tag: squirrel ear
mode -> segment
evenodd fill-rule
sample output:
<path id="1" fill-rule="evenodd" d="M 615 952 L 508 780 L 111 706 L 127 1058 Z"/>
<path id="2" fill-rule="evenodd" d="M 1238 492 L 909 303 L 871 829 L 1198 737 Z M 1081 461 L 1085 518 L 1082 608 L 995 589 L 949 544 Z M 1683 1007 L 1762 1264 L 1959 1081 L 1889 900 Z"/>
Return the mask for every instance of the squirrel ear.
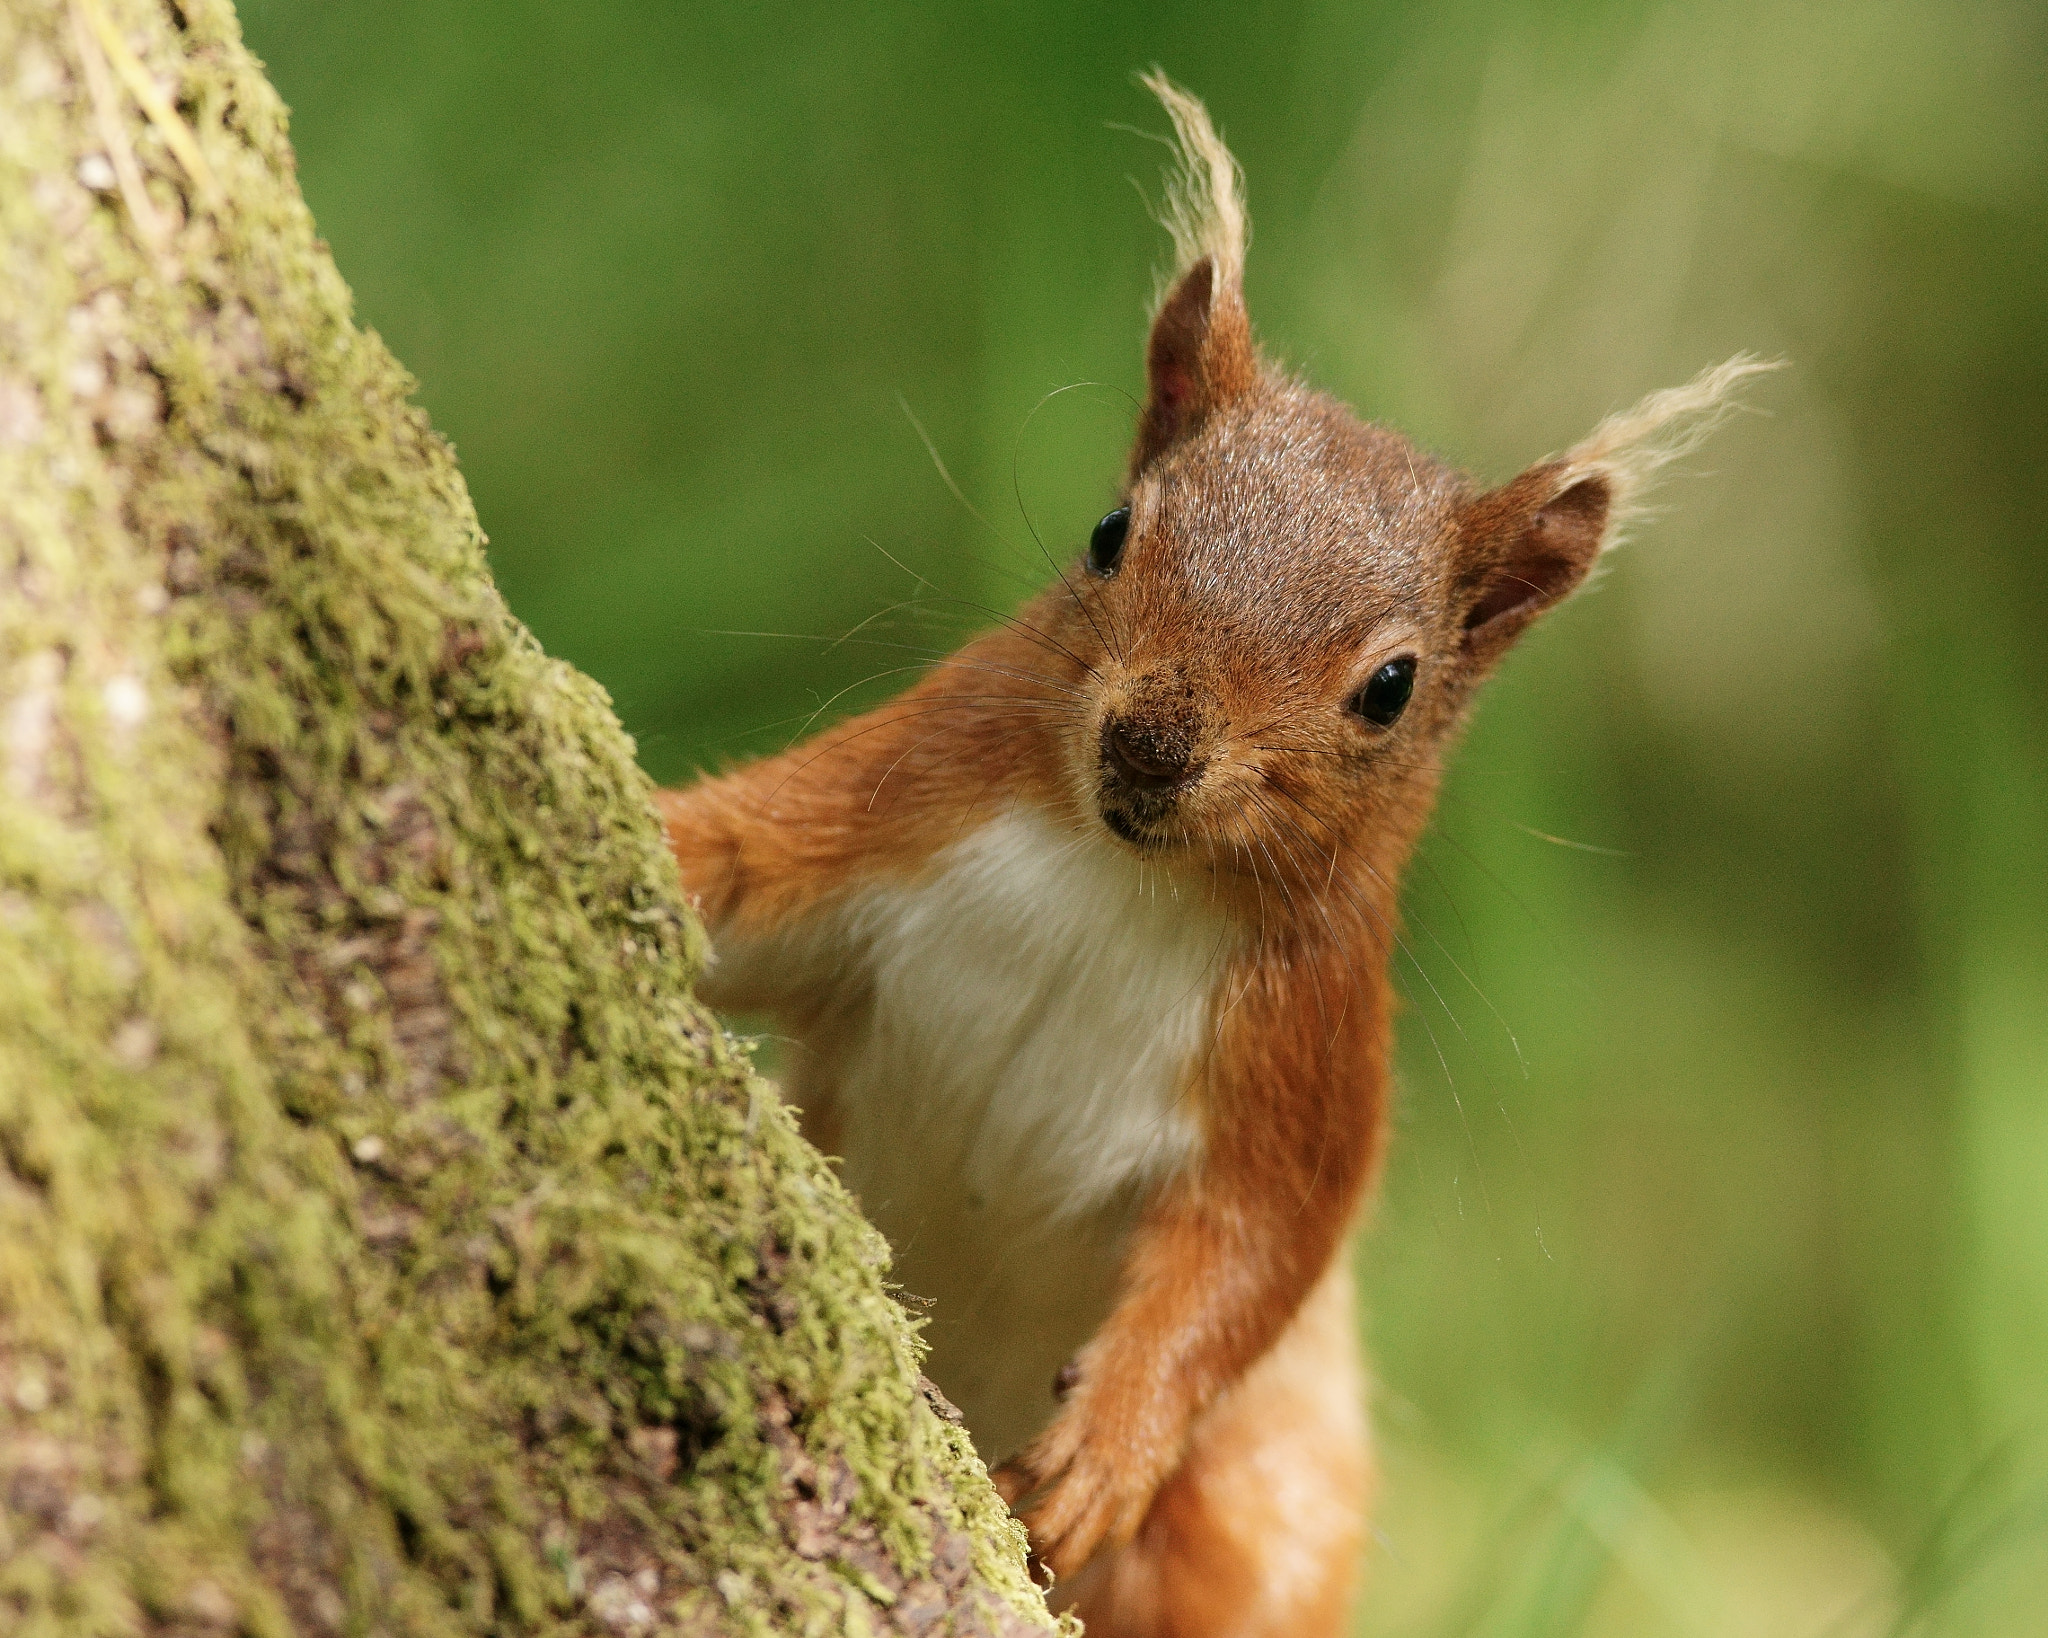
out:
<path id="1" fill-rule="evenodd" d="M 1536 616 L 1575 589 L 1630 517 L 1640 511 L 1642 495 L 1663 467 L 1692 452 L 1736 405 L 1736 389 L 1749 378 L 1781 365 L 1740 354 L 1678 386 L 1653 393 L 1626 412 L 1611 416 L 1569 452 L 1464 503 L 1457 514 L 1463 564 L 1459 587 L 1465 654 L 1485 667 L 1497 659 Z"/>
<path id="2" fill-rule="evenodd" d="M 1466 502 L 1458 518 L 1464 568 L 1458 588 L 1463 646 L 1467 657 L 1483 666 L 1496 661 L 1536 617 L 1579 585 L 1608 542 L 1614 522 L 1615 487 L 1608 472 L 1579 470 L 1569 460 L 1541 465 L 1502 486 Z"/>
<path id="3" fill-rule="evenodd" d="M 1133 479 L 1164 450 L 1192 433 L 1210 413 L 1255 387 L 1258 367 L 1242 293 L 1242 271 L 1248 231 L 1238 168 L 1199 100 L 1173 84 L 1155 69 L 1139 79 L 1160 101 L 1174 124 L 1174 159 L 1166 178 L 1162 220 L 1174 240 L 1177 272 L 1153 320 L 1147 352 L 1148 396 L 1131 457 L 1130 474 Z"/>
<path id="4" fill-rule="evenodd" d="M 1193 432 L 1212 411 L 1250 391 L 1257 381 L 1256 358 L 1241 292 L 1234 283 L 1218 283 L 1215 258 L 1205 256 L 1188 268 L 1171 289 L 1153 321 L 1147 351 L 1148 396 L 1130 461 L 1133 478 L 1164 450 Z"/>

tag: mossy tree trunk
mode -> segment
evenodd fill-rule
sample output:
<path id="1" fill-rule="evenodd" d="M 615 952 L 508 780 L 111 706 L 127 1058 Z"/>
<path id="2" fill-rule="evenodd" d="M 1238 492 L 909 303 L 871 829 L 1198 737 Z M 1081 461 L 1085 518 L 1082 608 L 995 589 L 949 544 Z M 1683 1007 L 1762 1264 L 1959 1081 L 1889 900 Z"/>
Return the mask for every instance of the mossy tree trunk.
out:
<path id="1" fill-rule="evenodd" d="M 298 196 L 282 110 L 220 0 L 0 0 L 0 1628 L 12 1635 L 560 1632 L 1017 1632 L 1050 1630 L 1011 1525 L 966 1442 L 922 1394 L 910 1327 L 886 1289 L 884 1246 L 689 993 L 697 945 L 627 740 L 595 685 L 543 655 L 498 599 L 465 487 L 381 343 L 351 327 L 348 296 Z"/>

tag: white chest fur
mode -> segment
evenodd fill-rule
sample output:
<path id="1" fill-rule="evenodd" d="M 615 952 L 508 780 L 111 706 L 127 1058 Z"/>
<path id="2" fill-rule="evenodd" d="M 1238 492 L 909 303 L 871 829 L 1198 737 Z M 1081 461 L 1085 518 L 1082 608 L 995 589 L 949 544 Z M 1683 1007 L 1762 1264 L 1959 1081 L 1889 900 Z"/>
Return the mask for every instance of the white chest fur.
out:
<path id="1" fill-rule="evenodd" d="M 1108 1311 L 1122 1241 L 1144 1187 L 1192 1158 L 1201 1136 L 1188 1096 L 1191 1065 L 1207 1038 L 1234 932 L 1225 916 L 1103 837 L 1070 834 L 1034 812 L 994 819 L 943 855 L 916 882 L 869 890 L 838 912 L 839 982 L 856 988 L 862 1000 L 812 1043 L 795 1076 L 798 1102 L 824 1097 L 835 1107 L 847 1179 L 896 1246 L 898 1277 L 909 1291 L 933 1299 L 930 1373 L 961 1406 L 987 1458 L 1001 1460 L 1051 1414 L 1050 1379 Z"/>
<path id="2" fill-rule="evenodd" d="M 865 1071 L 839 1088 L 849 1121 L 911 1102 L 927 1142 L 942 1131 L 961 1163 L 960 1181 L 1020 1221 L 1070 1219 L 1186 1160 L 1199 1134 L 1184 1097 L 1188 1063 L 1206 1035 L 1215 977 L 1227 952 L 1228 924 L 1104 838 L 1067 836 L 1034 812 L 996 819 L 950 851 L 925 882 L 867 894 L 855 911 L 854 938 L 865 949 L 874 1000 Z"/>

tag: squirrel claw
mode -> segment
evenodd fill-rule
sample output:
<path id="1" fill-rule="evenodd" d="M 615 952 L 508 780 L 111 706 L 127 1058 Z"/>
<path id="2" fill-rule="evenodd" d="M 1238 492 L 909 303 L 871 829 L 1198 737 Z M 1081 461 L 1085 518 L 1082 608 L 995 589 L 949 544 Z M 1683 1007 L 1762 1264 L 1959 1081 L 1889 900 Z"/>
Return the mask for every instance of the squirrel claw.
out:
<path id="1" fill-rule="evenodd" d="M 1134 1533 L 1149 1501 L 1149 1492 L 1140 1496 L 1106 1463 L 1096 1459 L 1085 1438 L 1075 1437 L 1057 1422 L 1035 1445 L 1013 1458 L 993 1475 L 996 1488 L 1029 1531 L 1031 1560 L 1056 1579 L 1074 1575 L 1105 1545 L 1117 1545 Z"/>

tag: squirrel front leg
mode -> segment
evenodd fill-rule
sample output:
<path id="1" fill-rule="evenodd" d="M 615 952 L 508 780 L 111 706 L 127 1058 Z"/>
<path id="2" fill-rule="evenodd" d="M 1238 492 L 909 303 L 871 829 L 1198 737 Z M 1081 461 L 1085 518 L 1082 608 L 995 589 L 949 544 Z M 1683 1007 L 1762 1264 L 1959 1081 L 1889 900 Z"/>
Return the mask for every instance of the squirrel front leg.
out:
<path id="1" fill-rule="evenodd" d="M 655 793 L 667 840 L 683 883 L 712 935 L 717 960 L 700 989 L 713 1004 L 745 1010 L 774 1010 L 791 999 L 790 986 L 803 989 L 801 964 L 775 946 L 804 928 L 820 909 L 868 880 L 929 850 L 930 821 L 913 806 L 875 800 L 878 775 L 901 761 L 915 719 L 900 700 L 842 724 L 802 745 L 687 787 Z"/>
<path id="2" fill-rule="evenodd" d="M 1209 1139 L 1200 1165 L 1164 1189 L 1140 1224 L 1127 1258 L 1118 1305 L 1062 1376 L 1064 1404 L 1044 1432 L 996 1474 L 998 1489 L 1023 1517 L 1039 1560 L 1058 1577 L 1077 1573 L 1100 1548 L 1131 1539 L 1161 1484 L 1178 1466 L 1194 1420 L 1272 1345 L 1331 1263 L 1375 1164 L 1383 1100 L 1385 1002 L 1340 992 L 1290 963 L 1268 962 L 1229 1012 L 1214 1060 L 1201 1077 Z"/>
<path id="3" fill-rule="evenodd" d="M 908 693 L 781 752 L 683 788 L 655 793 L 683 882 L 714 934 L 762 935 L 787 927 L 828 898 L 893 870 L 909 869 L 960 833 L 967 819 L 1009 792 L 1020 772 L 1009 730 L 1028 713 L 1047 707 L 1020 639 L 1001 632 L 978 640 L 937 666 Z M 1007 689 L 1018 697 L 1004 709 L 998 696 Z"/>
<path id="4" fill-rule="evenodd" d="M 715 936 L 732 927 L 763 932 L 799 914 L 847 879 L 863 840 L 846 821 L 833 744 L 801 746 L 684 788 L 658 790 L 655 799 L 683 884 Z"/>

